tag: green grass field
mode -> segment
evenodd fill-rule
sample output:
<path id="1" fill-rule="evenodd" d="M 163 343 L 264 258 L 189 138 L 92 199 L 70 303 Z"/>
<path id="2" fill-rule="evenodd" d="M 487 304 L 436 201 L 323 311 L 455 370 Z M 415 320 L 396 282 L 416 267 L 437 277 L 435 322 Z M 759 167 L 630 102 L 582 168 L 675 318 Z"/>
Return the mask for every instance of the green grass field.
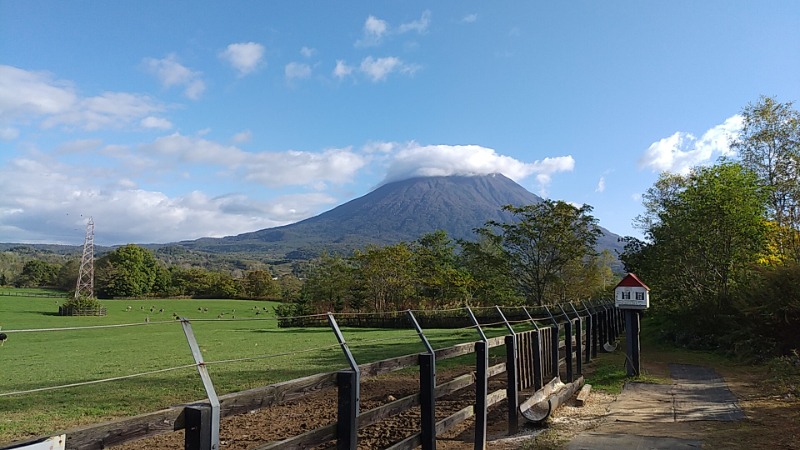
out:
<path id="1" fill-rule="evenodd" d="M 160 370 L 194 363 L 181 324 L 173 315 L 189 319 L 206 362 L 255 357 L 252 361 L 228 362 L 208 365 L 218 395 L 309 375 L 349 367 L 330 328 L 278 329 L 273 310 L 275 303 L 262 301 L 157 299 L 103 301 L 109 315 L 102 317 L 61 317 L 56 314 L 63 298 L 0 295 L 0 327 L 9 337 L 0 349 L 0 444 L 88 423 L 96 423 L 118 417 L 153 411 L 168 406 L 206 398 L 196 368 L 191 367 L 105 383 L 22 394 L 5 394 Z M 425 351 L 414 329 L 381 330 L 344 328 L 343 332 L 358 364 Z M 475 330 L 425 330 L 435 349 L 478 339 Z M 140 326 L 57 331 L 21 332 L 17 330 L 123 324 L 140 324 Z M 503 334 L 504 329 L 491 329 L 487 336 Z M 43 291 L 22 291 L 31 294 L 39 294 Z"/>

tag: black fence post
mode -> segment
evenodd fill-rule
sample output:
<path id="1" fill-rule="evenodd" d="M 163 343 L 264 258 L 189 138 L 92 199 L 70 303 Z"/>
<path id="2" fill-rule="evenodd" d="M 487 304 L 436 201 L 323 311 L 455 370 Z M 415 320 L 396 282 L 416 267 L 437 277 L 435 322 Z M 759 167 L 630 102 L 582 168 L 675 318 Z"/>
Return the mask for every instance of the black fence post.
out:
<path id="1" fill-rule="evenodd" d="M 430 353 L 419 353 L 420 377 L 421 429 L 421 444 L 423 450 L 435 450 L 436 446 L 436 438 L 435 425 L 436 421 L 435 412 L 435 388 L 436 384 L 435 369 L 435 355 Z"/>
<path id="2" fill-rule="evenodd" d="M 337 450 L 357 450 L 357 431 L 358 427 L 357 422 L 359 398 L 358 399 L 359 385 L 359 373 L 354 371 L 341 371 L 337 373 L 338 397 L 337 436 L 337 442 L 336 446 Z"/>
<path id="3" fill-rule="evenodd" d="M 592 355 L 591 352 L 592 346 L 593 324 L 593 317 L 590 310 L 586 309 L 588 314 L 586 318 L 585 339 L 585 361 L 587 364 L 591 362 Z"/>
<path id="4" fill-rule="evenodd" d="M 532 347 L 533 355 L 534 391 L 537 391 L 543 387 L 543 377 L 542 354 L 542 346 L 540 332 L 538 328 L 532 335 L 533 337 L 533 343 Z"/>
<path id="5" fill-rule="evenodd" d="M 553 372 L 553 377 L 560 377 L 559 344 L 559 337 L 560 327 L 556 322 L 552 327 L 551 339 L 552 345 L 551 352 L 551 356 Z"/>
<path id="6" fill-rule="evenodd" d="M 505 336 L 506 354 L 507 389 L 508 421 L 508 435 L 517 434 L 519 425 L 518 408 L 519 399 L 518 398 L 518 363 L 516 336 L 512 335 Z"/>
<path id="7" fill-rule="evenodd" d="M 573 382 L 573 351 L 572 336 L 573 338 L 572 329 L 572 321 L 568 319 L 564 322 L 565 338 L 565 356 L 566 374 L 566 378 L 567 382 Z"/>
<path id="8" fill-rule="evenodd" d="M 576 358 L 576 373 L 578 377 L 582 375 L 583 352 L 582 335 L 582 320 L 579 315 L 575 321 L 575 336 L 576 346 L 575 350 Z"/>
<path id="9" fill-rule="evenodd" d="M 189 405 L 184 408 L 185 432 L 184 446 L 185 450 L 212 450 L 212 413 L 210 405 Z"/>
<path id="10" fill-rule="evenodd" d="M 593 315 L 592 340 L 592 349 L 591 351 L 593 359 L 597 357 L 598 349 L 598 344 L 600 339 L 600 335 L 599 330 L 601 326 L 600 313 L 596 311 Z"/>
<path id="11" fill-rule="evenodd" d="M 480 341 L 475 343 L 476 363 L 476 396 L 474 410 L 476 418 L 475 421 L 475 431 L 474 450 L 485 450 L 487 437 L 487 426 L 488 368 L 488 347 L 486 341 Z"/>

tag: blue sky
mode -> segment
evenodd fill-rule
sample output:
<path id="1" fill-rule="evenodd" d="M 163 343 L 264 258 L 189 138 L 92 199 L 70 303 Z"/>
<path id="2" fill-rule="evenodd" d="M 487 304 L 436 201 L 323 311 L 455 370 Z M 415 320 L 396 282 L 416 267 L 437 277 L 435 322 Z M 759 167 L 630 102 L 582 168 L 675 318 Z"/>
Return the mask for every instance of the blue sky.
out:
<path id="1" fill-rule="evenodd" d="M 369 192 L 381 183 L 418 175 L 504 173 L 534 193 L 550 198 L 592 205 L 601 225 L 621 235 L 640 235 L 631 222 L 642 210 L 640 196 L 662 171 L 681 172 L 731 154 L 727 142 L 738 131 L 740 109 L 766 94 L 784 102 L 800 100 L 800 3 L 792 1 L 544 2 L 405 1 L 316 2 L 92 1 L 0 1 L 0 242 L 82 243 L 86 218 L 94 217 L 97 244 L 148 243 L 230 235 L 290 223 L 317 214 Z"/>

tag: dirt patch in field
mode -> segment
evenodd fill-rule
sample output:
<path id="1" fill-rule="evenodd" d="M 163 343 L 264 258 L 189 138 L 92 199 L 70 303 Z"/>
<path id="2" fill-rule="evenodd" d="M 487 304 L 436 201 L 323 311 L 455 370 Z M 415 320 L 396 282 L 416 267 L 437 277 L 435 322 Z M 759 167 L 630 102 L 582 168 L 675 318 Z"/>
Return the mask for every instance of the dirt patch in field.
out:
<path id="1" fill-rule="evenodd" d="M 514 436 L 508 436 L 506 402 L 499 403 L 490 410 L 488 423 L 489 449 L 510 450 L 541 448 L 550 449 L 565 448 L 571 439 L 582 432 L 627 433 L 648 436 L 667 436 L 702 440 L 704 448 L 800 449 L 800 401 L 777 386 L 765 383 L 765 369 L 759 367 L 709 364 L 714 366 L 736 396 L 745 416 L 743 420 L 733 422 L 629 423 L 614 421 L 607 413 L 616 396 L 594 390 L 585 406 L 579 407 L 572 400 L 554 412 L 544 427 L 537 427 L 526 423 L 521 419 L 519 432 Z M 328 390 L 297 401 L 224 419 L 221 425 L 221 447 L 225 450 L 246 450 L 336 422 L 336 390 Z M 402 372 L 365 380 L 361 387 L 362 412 L 418 392 L 418 376 L 412 372 Z M 419 431 L 419 407 L 359 431 L 359 449 L 381 449 Z M 474 420 L 470 419 L 437 438 L 437 447 L 441 450 L 464 450 L 473 448 Z M 119 448 L 126 450 L 161 449 L 183 449 L 183 432 L 177 432 L 123 445 Z M 474 387 L 470 387 L 437 401 L 437 421 L 474 402 Z M 642 362 L 644 370 L 654 376 L 669 379 L 668 362 L 685 362 L 669 359 L 670 355 L 650 355 Z M 437 379 L 441 383 L 470 370 L 462 368 L 439 373 Z M 505 387 L 501 376 L 490 385 L 490 392 Z M 333 448 L 332 442 L 318 448 Z"/>

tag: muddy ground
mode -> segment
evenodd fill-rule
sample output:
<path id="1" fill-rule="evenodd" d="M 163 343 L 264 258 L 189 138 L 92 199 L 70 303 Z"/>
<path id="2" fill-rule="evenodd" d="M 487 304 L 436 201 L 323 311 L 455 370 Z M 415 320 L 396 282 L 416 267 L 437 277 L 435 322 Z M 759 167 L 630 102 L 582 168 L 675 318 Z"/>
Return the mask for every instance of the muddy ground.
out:
<path id="1" fill-rule="evenodd" d="M 571 438 L 584 431 L 599 430 L 653 436 L 668 436 L 703 440 L 705 448 L 800 449 L 800 401 L 783 386 L 764 383 L 765 371 L 756 367 L 731 365 L 714 367 L 725 379 L 747 417 L 739 422 L 704 422 L 635 424 L 612 421 L 608 415 L 608 408 L 616 396 L 594 391 L 586 405 L 578 408 L 572 401 L 555 412 L 544 428 L 523 424 L 518 435 L 508 437 L 506 401 L 499 403 L 491 409 L 489 419 L 489 448 L 500 450 L 565 447 Z M 287 438 L 315 428 L 334 423 L 336 418 L 336 390 L 328 390 L 295 402 L 224 419 L 221 425 L 221 446 L 223 450 L 244 450 Z M 418 392 L 418 379 L 415 373 L 402 372 L 365 380 L 361 388 L 362 412 Z M 415 408 L 359 431 L 359 449 L 381 449 L 419 431 L 419 408 Z M 474 420 L 470 419 L 437 438 L 437 448 L 441 450 L 473 449 Z M 183 449 L 183 432 L 177 432 L 127 444 L 118 448 L 129 450 L 154 449 Z M 437 421 L 474 402 L 474 385 L 437 401 Z M 667 370 L 670 355 L 652 355 L 642 366 L 653 377 L 669 378 Z M 469 371 L 469 369 L 450 369 L 436 377 L 439 384 Z M 490 384 L 490 392 L 505 387 L 502 374 Z M 333 448 L 332 442 L 318 448 Z"/>

